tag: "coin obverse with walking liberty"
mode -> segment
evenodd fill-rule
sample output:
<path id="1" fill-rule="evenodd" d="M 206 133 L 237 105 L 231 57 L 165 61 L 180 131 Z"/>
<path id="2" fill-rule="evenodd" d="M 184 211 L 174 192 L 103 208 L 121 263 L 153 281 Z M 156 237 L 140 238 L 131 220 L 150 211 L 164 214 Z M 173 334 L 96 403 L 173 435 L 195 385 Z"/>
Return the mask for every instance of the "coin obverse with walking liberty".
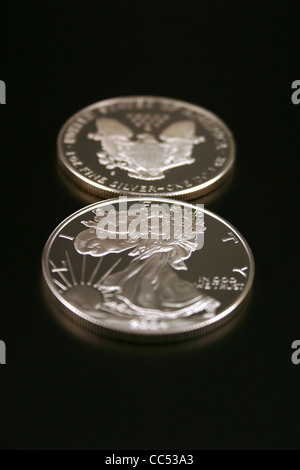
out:
<path id="1" fill-rule="evenodd" d="M 235 228 L 215 214 L 203 209 L 203 205 L 193 205 L 171 199 L 153 198 L 133 198 L 119 197 L 87 206 L 69 217 L 56 228 L 48 240 L 43 252 L 42 263 L 44 278 L 52 298 L 67 315 L 96 332 L 139 340 L 172 340 L 204 334 L 221 325 L 229 319 L 246 298 L 251 288 L 254 275 L 254 262 L 249 246 Z"/>
<path id="2" fill-rule="evenodd" d="M 235 145 L 231 131 L 216 115 L 201 107 L 174 99 L 148 96 L 135 96 L 110 99 L 93 104 L 78 112 L 67 121 L 60 130 L 57 142 L 58 160 L 62 168 L 70 179 L 84 190 L 101 197 L 110 197 L 114 195 L 162 197 L 169 197 L 188 200 L 210 192 L 220 185 L 231 172 L 235 157 Z"/>

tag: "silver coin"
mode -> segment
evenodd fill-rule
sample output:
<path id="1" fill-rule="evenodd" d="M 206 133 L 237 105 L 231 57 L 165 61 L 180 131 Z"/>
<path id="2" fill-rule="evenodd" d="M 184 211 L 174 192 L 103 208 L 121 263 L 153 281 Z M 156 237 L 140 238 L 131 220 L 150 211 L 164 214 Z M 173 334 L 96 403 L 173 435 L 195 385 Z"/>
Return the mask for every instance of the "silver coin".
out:
<path id="1" fill-rule="evenodd" d="M 169 199 L 121 197 L 89 205 L 69 217 L 56 228 L 47 242 L 42 257 L 42 267 L 45 281 L 52 298 L 73 320 L 95 332 L 142 341 L 176 340 L 208 333 L 231 318 L 248 295 L 252 285 L 254 274 L 254 261 L 248 244 L 232 225 L 215 214 L 204 209 L 202 205 L 194 205 Z"/>
<path id="2" fill-rule="evenodd" d="M 114 195 L 161 197 L 174 197 L 187 200 L 206 194 L 219 186 L 230 173 L 235 159 L 235 145 L 231 131 L 218 117 L 204 108 L 181 101 L 167 98 L 143 96 L 133 96 L 110 99 L 96 103 L 78 112 L 67 121 L 59 132 L 57 145 L 58 149 L 58 160 L 69 177 L 79 186 L 100 197 L 110 197 Z"/>

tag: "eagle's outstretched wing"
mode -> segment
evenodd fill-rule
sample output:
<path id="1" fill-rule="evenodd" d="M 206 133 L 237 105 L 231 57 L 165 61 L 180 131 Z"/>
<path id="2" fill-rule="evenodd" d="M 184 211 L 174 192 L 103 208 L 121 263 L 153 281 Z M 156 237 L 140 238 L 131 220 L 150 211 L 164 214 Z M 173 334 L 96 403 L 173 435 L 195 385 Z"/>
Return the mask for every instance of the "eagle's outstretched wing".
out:
<path id="1" fill-rule="evenodd" d="M 133 135 L 133 133 L 128 127 L 117 120 L 112 118 L 100 118 L 96 120 L 96 124 L 97 132 L 94 134 L 91 133 L 87 136 L 90 138 L 97 141 L 101 141 L 102 147 L 105 152 L 117 160 L 120 160 L 120 155 L 122 152 L 124 144 L 127 144 Z"/>
<path id="2" fill-rule="evenodd" d="M 167 142 L 174 141 L 174 140 L 185 141 L 192 143 L 198 143 L 203 140 L 200 136 L 200 138 L 195 135 L 196 127 L 194 122 L 190 120 L 181 120 L 183 121 L 178 121 L 170 125 L 163 130 L 160 135 L 160 139 Z"/>

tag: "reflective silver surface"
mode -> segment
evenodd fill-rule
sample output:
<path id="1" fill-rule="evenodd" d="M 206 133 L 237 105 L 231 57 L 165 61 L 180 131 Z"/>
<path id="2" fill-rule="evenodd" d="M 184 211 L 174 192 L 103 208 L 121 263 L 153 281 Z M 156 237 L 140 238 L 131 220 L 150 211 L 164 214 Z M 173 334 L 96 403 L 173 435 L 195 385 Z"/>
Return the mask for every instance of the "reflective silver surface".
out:
<path id="1" fill-rule="evenodd" d="M 132 340 L 173 340 L 207 333 L 227 321 L 248 295 L 253 282 L 254 264 L 251 252 L 246 242 L 233 226 L 216 215 L 197 206 L 168 199 L 146 198 L 121 198 L 96 203 L 82 209 L 69 217 L 54 230 L 45 247 L 42 260 L 44 278 L 53 298 L 74 321 L 97 332 L 118 336 L 126 335 Z"/>
<path id="2" fill-rule="evenodd" d="M 121 194 L 129 196 L 174 197 L 187 200 L 206 194 L 219 186 L 229 174 L 234 164 L 235 152 L 235 144 L 230 130 L 219 118 L 209 111 L 199 106 L 168 98 L 141 96 L 115 98 L 96 103 L 78 112 L 67 121 L 60 131 L 57 144 L 59 162 L 66 173 L 76 184 L 95 195 L 105 197 Z"/>

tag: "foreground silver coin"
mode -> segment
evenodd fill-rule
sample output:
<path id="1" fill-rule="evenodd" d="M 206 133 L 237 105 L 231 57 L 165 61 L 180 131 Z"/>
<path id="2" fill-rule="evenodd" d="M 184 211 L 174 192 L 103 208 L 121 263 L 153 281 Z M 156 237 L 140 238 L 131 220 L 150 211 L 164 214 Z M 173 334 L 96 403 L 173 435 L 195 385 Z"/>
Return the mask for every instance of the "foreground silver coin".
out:
<path id="1" fill-rule="evenodd" d="M 219 118 L 204 108 L 180 101 L 168 98 L 141 96 L 115 98 L 96 103 L 80 111 L 69 119 L 60 130 L 57 143 L 58 151 L 58 160 L 69 177 L 82 188 L 98 196 L 105 197 L 122 194 L 127 196 L 174 197 L 187 200 L 206 194 L 220 185 L 230 172 L 233 166 L 235 155 L 235 146 L 231 132 Z"/>
<path id="2" fill-rule="evenodd" d="M 53 298 L 73 320 L 97 332 L 120 336 L 125 335 L 134 340 L 174 340 L 206 333 L 221 325 L 230 318 L 249 293 L 254 278 L 254 264 L 251 252 L 246 242 L 233 226 L 218 216 L 198 206 L 169 199 L 143 198 L 119 198 L 93 204 L 82 209 L 69 217 L 57 227 L 50 237 L 43 252 L 42 263 L 44 278 Z"/>

